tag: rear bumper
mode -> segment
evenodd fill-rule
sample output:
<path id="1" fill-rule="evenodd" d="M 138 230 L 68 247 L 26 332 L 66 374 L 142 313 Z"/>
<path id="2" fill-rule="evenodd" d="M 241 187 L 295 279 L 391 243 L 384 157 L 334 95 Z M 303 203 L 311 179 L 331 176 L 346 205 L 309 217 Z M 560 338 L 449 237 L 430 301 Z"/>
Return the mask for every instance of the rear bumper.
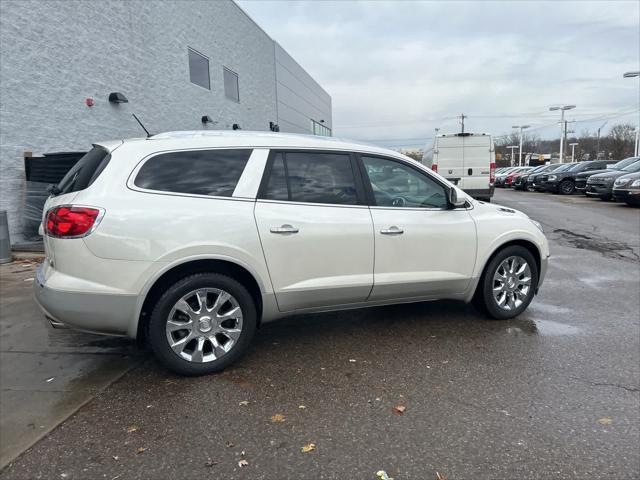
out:
<path id="1" fill-rule="evenodd" d="M 474 198 L 484 198 L 491 197 L 493 196 L 495 187 L 493 185 L 488 188 L 484 189 L 464 189 L 464 192 L 470 196 Z"/>
<path id="2" fill-rule="evenodd" d="M 49 321 L 56 328 L 67 327 L 88 332 L 111 335 L 126 335 L 135 315 L 138 296 L 131 295 L 102 294 L 59 290 L 47 286 L 44 274 L 44 263 L 38 267 L 34 284 L 34 297 L 36 302 L 42 310 Z"/>

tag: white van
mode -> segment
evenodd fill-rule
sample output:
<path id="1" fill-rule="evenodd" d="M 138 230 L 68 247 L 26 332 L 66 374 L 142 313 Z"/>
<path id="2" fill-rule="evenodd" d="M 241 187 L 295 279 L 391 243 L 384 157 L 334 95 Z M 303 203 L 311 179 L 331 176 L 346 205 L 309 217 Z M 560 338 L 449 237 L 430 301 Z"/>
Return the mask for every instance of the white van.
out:
<path id="1" fill-rule="evenodd" d="M 476 199 L 489 202 L 494 192 L 495 168 L 495 152 L 491 135 L 484 133 L 439 134 L 434 140 L 433 148 L 425 150 L 422 163 L 462 189 L 468 194 Z"/>

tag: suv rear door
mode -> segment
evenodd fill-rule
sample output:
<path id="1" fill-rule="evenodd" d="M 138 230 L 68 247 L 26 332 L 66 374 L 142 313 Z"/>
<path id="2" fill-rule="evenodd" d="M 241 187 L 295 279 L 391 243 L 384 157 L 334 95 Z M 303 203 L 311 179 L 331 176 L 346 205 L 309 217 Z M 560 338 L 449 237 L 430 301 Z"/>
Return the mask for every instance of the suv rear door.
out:
<path id="1" fill-rule="evenodd" d="M 365 201 L 361 178 L 353 155 L 345 152 L 291 151 L 271 151 L 255 206 L 254 214 L 264 253 L 279 309 L 285 311 L 363 302 L 369 296 L 373 283 L 374 242 L 371 216 Z"/>

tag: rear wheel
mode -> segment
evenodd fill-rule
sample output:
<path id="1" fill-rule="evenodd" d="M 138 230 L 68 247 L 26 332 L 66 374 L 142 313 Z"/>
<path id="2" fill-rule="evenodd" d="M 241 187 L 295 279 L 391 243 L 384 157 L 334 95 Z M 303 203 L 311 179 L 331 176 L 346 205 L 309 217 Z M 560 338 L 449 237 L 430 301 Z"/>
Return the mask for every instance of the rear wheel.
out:
<path id="1" fill-rule="evenodd" d="M 151 315 L 149 326 L 149 343 L 156 357 L 162 365 L 178 374 L 192 376 L 217 372 L 232 364 L 245 353 L 256 330 L 257 316 L 254 301 L 246 288 L 233 278 L 214 273 L 198 273 L 182 279 L 168 288 L 157 303 Z"/>
<path id="2" fill-rule="evenodd" d="M 574 193 L 575 189 L 575 185 L 574 181 L 570 180 L 565 180 L 560 183 L 560 184 L 558 188 L 560 194 L 569 195 Z"/>
<path id="3" fill-rule="evenodd" d="M 496 319 L 507 319 L 515 317 L 524 311 L 532 301 L 538 281 L 538 271 L 534 257 L 526 248 L 516 245 L 505 248 L 497 253 L 485 268 L 479 284 L 475 299 L 476 303 L 492 317 Z"/>

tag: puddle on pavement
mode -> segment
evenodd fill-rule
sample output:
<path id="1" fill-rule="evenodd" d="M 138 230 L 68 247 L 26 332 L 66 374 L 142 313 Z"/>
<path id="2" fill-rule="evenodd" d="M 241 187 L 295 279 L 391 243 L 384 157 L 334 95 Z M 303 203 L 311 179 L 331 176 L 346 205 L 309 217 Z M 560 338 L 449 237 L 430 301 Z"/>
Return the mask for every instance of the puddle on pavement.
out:
<path id="1" fill-rule="evenodd" d="M 549 320 L 514 320 L 506 330 L 506 333 L 516 335 L 521 334 L 551 336 L 561 336 L 574 335 L 580 332 L 579 328 L 574 326 Z"/>

